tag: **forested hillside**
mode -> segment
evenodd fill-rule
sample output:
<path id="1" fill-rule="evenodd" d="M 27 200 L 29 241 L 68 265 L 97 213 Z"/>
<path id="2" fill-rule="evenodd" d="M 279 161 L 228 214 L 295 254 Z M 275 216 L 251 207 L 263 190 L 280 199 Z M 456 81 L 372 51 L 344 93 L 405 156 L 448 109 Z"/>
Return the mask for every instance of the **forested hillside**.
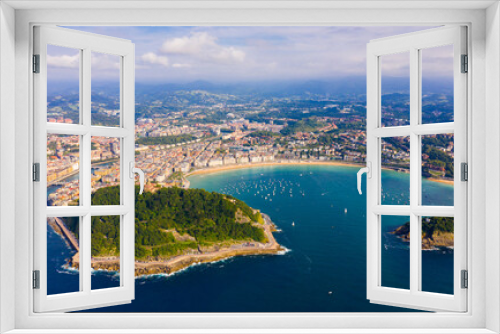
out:
<path id="1" fill-rule="evenodd" d="M 145 259 L 149 257 L 169 257 L 191 249 L 196 250 L 200 247 L 216 245 L 224 242 L 228 243 L 248 241 L 267 242 L 263 230 L 255 223 L 264 223 L 261 214 L 251 208 L 243 202 L 230 196 L 198 189 L 182 189 L 173 187 L 160 189 L 154 193 L 146 192 L 139 196 L 136 187 L 135 236 L 135 243 L 136 259 Z M 101 217 L 92 217 L 92 257 L 115 256 L 119 254 L 119 229 L 120 221 L 119 216 L 105 216 Z M 92 205 L 108 205 L 116 202 L 119 197 L 119 187 L 108 187 L 97 190 L 92 196 Z M 78 237 L 78 223 L 77 219 L 65 219 L 69 229 Z"/>

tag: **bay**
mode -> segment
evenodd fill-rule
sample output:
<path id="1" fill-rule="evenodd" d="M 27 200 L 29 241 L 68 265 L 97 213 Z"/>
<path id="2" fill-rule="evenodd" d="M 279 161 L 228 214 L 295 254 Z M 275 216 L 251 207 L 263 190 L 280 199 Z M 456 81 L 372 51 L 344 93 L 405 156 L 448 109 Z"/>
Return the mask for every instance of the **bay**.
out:
<path id="1" fill-rule="evenodd" d="M 86 312 L 395 312 L 414 311 L 406 309 L 372 304 L 366 299 L 366 196 L 358 194 L 356 187 L 356 174 L 358 167 L 298 165 L 294 166 L 269 166 L 190 176 L 191 188 L 200 188 L 232 195 L 269 215 L 281 231 L 275 234 L 277 241 L 289 250 L 283 255 L 237 257 L 216 263 L 197 265 L 170 276 L 150 276 L 136 279 L 136 299 L 129 304 L 90 310 Z M 383 220 L 382 229 L 382 252 L 383 284 L 388 286 L 405 287 L 409 281 L 409 245 L 388 232 L 408 221 L 408 217 L 391 217 Z M 453 250 L 440 251 L 423 251 L 424 288 L 430 291 L 452 293 Z M 382 182 L 391 182 L 394 197 L 403 196 L 409 175 L 390 171 L 383 171 Z M 446 199 L 452 198 L 454 187 L 424 180 L 429 185 L 428 200 L 446 204 Z M 79 277 L 58 268 L 49 278 L 56 284 Z M 48 250 L 49 256 L 60 257 L 65 255 L 52 251 L 58 243 L 64 243 L 60 238 L 53 238 Z M 104 286 L 117 277 L 112 274 L 99 273 L 99 282 Z"/>

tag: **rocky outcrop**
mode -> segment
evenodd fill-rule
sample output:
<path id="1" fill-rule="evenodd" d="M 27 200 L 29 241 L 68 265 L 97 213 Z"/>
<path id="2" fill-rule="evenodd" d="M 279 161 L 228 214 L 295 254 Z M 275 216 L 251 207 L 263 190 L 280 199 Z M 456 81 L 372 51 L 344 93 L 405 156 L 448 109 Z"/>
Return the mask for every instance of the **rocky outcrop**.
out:
<path id="1" fill-rule="evenodd" d="M 448 248 L 453 248 L 454 244 L 454 232 L 441 231 L 436 229 L 434 229 L 429 233 L 422 232 L 422 249 L 429 250 L 441 248 L 445 247 Z M 409 223 L 407 223 L 390 232 L 390 233 L 397 236 L 406 242 L 410 242 L 410 227 Z"/>

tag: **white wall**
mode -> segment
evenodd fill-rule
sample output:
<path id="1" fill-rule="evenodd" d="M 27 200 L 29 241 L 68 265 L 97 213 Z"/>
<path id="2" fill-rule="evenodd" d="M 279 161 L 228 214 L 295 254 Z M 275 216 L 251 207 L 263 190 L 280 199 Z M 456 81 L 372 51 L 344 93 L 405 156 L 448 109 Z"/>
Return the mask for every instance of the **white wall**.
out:
<path id="1" fill-rule="evenodd" d="M 469 129 L 472 133 L 474 158 L 469 176 L 474 179 L 474 189 L 469 193 L 473 203 L 470 218 L 475 230 L 471 235 L 473 249 L 470 255 L 471 280 L 479 276 L 484 284 L 485 225 L 494 225 L 488 228 L 491 238 L 488 246 L 498 261 L 498 245 L 493 245 L 493 240 L 498 240 L 499 198 L 500 179 L 498 175 L 499 151 L 500 135 L 486 147 L 485 130 L 487 123 L 489 132 L 499 130 L 499 108 L 500 102 L 498 64 L 488 70 L 490 83 L 489 98 L 495 97 L 494 101 L 488 101 L 488 116 L 493 118 L 486 121 L 484 30 L 487 26 L 483 10 L 462 11 L 458 10 L 388 10 L 366 10 L 362 12 L 345 10 L 250 10 L 246 11 L 206 10 L 105 10 L 95 11 L 79 10 L 17 10 L 16 15 L 16 124 L 15 141 L 17 149 L 16 160 L 16 254 L 17 258 L 16 273 L 16 325 L 21 328 L 34 328 L 41 326 L 48 328 L 90 327 L 114 328 L 134 328 L 142 317 L 125 314 L 115 317 L 112 322 L 102 317 L 85 315 L 74 317 L 66 317 L 55 314 L 42 317 L 28 317 L 31 306 L 30 277 L 32 266 L 28 259 L 31 249 L 31 198 L 25 194 L 31 194 L 30 168 L 31 158 L 31 118 L 29 69 L 30 59 L 30 23 L 76 22 L 81 25 L 106 23 L 123 24 L 165 23 L 186 25 L 205 24 L 268 24 L 274 22 L 281 24 L 309 24 L 313 23 L 337 24 L 357 22 L 374 23 L 387 22 L 406 24 L 417 21 L 430 24 L 443 23 L 472 22 L 473 54 L 472 58 L 474 99 L 472 103 L 473 115 Z M 167 322 L 171 328 L 191 327 L 204 328 L 231 328 L 265 326 L 280 328 L 292 326 L 299 328 L 311 327 L 322 328 L 355 326 L 361 328 L 398 328 L 408 325 L 416 316 L 359 315 L 355 317 L 330 315 L 298 316 L 277 315 L 272 317 L 260 316 L 187 316 L 175 314 L 164 317 L 148 317 L 147 324 L 152 328 L 163 328 Z M 498 293 L 498 266 L 491 266 L 490 271 L 497 276 L 487 280 L 493 289 L 485 293 L 483 283 L 469 291 L 472 314 L 461 316 L 440 314 L 415 323 L 415 328 L 448 326 L 456 328 L 471 327 L 483 328 L 486 303 L 497 305 L 488 311 L 491 329 L 498 325 L 499 304 Z M 489 47 L 498 47 L 498 16 L 496 7 L 489 10 L 488 24 L 497 28 L 494 37 L 489 39 Z M 485 216 L 485 188 L 487 183 L 489 190 L 496 191 L 496 197 L 489 199 L 491 215 Z M 492 179 L 486 179 L 485 148 L 493 150 L 488 157 L 488 163 L 494 163 L 488 170 L 494 174 Z M 488 56 L 489 62 L 499 62 L 498 52 Z M 11 194 L 14 186 L 11 182 L 6 191 Z M 6 145 L 4 140 L 0 145 Z"/>
<path id="2" fill-rule="evenodd" d="M 486 158 L 485 172 L 487 176 L 486 191 L 486 217 L 491 220 L 494 224 L 487 224 L 486 239 L 486 254 L 497 259 L 495 265 L 486 265 L 486 306 L 486 328 L 500 333 L 500 324 L 499 320 L 500 308 L 500 265 L 499 261 L 500 247 L 498 240 L 500 233 L 500 176 L 499 172 L 500 156 L 500 90 L 500 8 L 498 3 L 488 7 L 486 15 L 486 66 L 487 70 L 486 83 L 486 132 L 488 140 L 485 144 L 487 153 Z"/>
<path id="3" fill-rule="evenodd" d="M 15 151 L 13 145 L 14 141 L 15 107 L 14 103 L 15 87 L 14 83 L 15 57 L 15 11 L 9 6 L 4 3 L 0 3 L 0 122 L 0 271 L 3 275 L 0 275 L 0 333 L 14 328 L 14 299 L 14 288 L 15 284 L 14 277 L 14 245 L 13 238 L 15 223 L 14 199 L 15 183 L 14 173 Z M 10 256 L 3 255 L 10 254 Z"/>

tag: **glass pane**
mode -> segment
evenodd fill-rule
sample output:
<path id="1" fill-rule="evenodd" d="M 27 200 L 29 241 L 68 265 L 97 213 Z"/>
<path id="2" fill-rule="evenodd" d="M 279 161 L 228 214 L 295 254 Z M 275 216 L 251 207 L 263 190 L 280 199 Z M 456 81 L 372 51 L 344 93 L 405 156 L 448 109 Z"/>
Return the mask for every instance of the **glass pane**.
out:
<path id="1" fill-rule="evenodd" d="M 454 261 L 454 218 L 450 217 L 422 217 L 422 291 L 450 294 L 454 293 L 453 283 Z"/>
<path id="2" fill-rule="evenodd" d="M 393 137 L 381 138 L 381 166 L 382 170 L 381 181 L 381 205 L 410 205 L 410 199 L 410 141 L 409 136 L 403 137 Z"/>
<path id="3" fill-rule="evenodd" d="M 77 135 L 67 135 L 47 134 L 47 206 L 60 206 L 79 205 L 79 168 L 80 146 L 80 137 Z"/>
<path id="4" fill-rule="evenodd" d="M 112 137 L 103 137 L 93 136 L 91 139 L 91 149 L 92 171 L 91 181 L 92 189 L 92 205 L 120 205 L 120 139 Z"/>
<path id="5" fill-rule="evenodd" d="M 80 121 L 80 50 L 59 46 L 47 45 L 47 121 L 57 123 L 73 123 L 78 124 Z"/>
<path id="6" fill-rule="evenodd" d="M 120 126 L 120 108 L 121 104 L 120 97 L 120 73 L 121 61 L 120 56 L 92 52 L 91 79 L 91 124 L 103 126 Z"/>
<path id="7" fill-rule="evenodd" d="M 380 56 L 381 82 L 381 127 L 392 126 L 401 126 L 410 124 L 410 107 L 409 86 L 410 82 L 409 77 L 409 52 L 387 55 Z"/>
<path id="8" fill-rule="evenodd" d="M 79 239 L 80 217 L 49 217 L 47 220 L 47 294 L 50 295 L 80 291 L 79 259 Z"/>
<path id="9" fill-rule="evenodd" d="M 453 68 L 454 54 L 453 45 L 444 46 L 426 49 L 421 50 L 422 96 L 422 124 L 446 122 L 452 122 L 454 119 L 454 73 Z"/>
<path id="10" fill-rule="evenodd" d="M 454 205 L 454 134 L 440 134 L 438 135 L 426 135 L 421 137 L 422 145 L 422 205 L 429 205 L 450 206 Z"/>
<path id="11" fill-rule="evenodd" d="M 382 240 L 381 245 L 381 286 L 388 287 L 406 289 L 410 289 L 410 218 L 407 216 L 381 216 L 381 236 Z"/>
<path id="12" fill-rule="evenodd" d="M 91 219 L 91 256 L 92 268 L 91 287 L 93 290 L 120 286 L 120 216 L 93 216 Z"/>

